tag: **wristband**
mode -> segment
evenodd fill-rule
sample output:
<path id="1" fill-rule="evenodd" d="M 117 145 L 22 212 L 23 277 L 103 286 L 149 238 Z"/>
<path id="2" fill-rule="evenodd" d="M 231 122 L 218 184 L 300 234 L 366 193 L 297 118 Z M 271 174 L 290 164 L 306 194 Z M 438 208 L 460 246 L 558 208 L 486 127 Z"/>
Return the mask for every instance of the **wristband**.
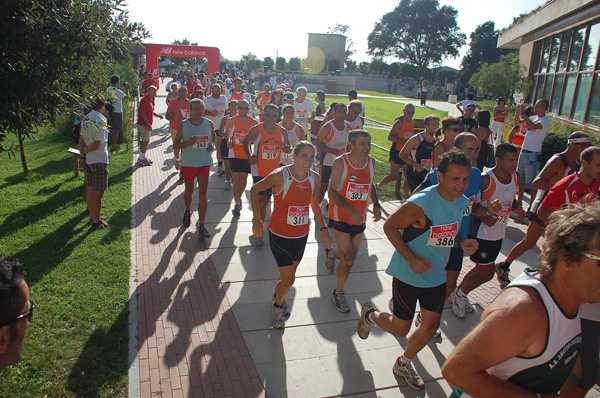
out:
<path id="1" fill-rule="evenodd" d="M 320 231 L 327 230 L 330 228 L 326 226 L 323 227 L 322 228 L 321 226 Z"/>
<path id="2" fill-rule="evenodd" d="M 378 208 L 381 209 L 381 207 L 380 203 L 376 203 L 374 204 L 373 205 L 373 206 Z"/>

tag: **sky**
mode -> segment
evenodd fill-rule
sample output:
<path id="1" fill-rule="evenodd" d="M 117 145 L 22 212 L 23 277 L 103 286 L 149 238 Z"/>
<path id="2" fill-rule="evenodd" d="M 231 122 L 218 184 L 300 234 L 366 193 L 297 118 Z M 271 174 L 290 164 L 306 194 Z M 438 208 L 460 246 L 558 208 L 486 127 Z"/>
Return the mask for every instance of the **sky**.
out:
<path id="1" fill-rule="evenodd" d="M 329 29 L 339 23 L 350 26 L 346 36 L 353 40 L 356 53 L 350 58 L 358 62 L 370 61 L 367 38 L 383 15 L 392 11 L 399 4 L 399 0 L 344 1 L 302 0 L 296 3 L 274 0 L 245 1 L 231 0 L 222 3 L 218 2 L 171 0 L 125 0 L 131 21 L 142 22 L 152 35 L 144 43 L 170 44 L 175 40 L 187 39 L 200 45 L 219 48 L 222 56 L 230 60 L 238 60 L 250 51 L 260 59 L 270 56 L 274 59 L 279 55 L 288 61 L 292 57 L 306 58 L 309 33 L 328 33 Z M 530 11 L 547 0 L 482 0 L 478 2 L 439 0 L 440 5 L 450 5 L 458 10 L 458 25 L 469 41 L 469 35 L 479 25 L 490 20 L 495 22 L 496 30 L 508 27 L 515 16 Z M 458 58 L 444 60 L 443 65 L 458 68 L 468 49 L 468 45 L 463 47 Z M 207 3 L 215 5 L 216 13 Z M 397 60 L 388 58 L 388 64 Z"/>

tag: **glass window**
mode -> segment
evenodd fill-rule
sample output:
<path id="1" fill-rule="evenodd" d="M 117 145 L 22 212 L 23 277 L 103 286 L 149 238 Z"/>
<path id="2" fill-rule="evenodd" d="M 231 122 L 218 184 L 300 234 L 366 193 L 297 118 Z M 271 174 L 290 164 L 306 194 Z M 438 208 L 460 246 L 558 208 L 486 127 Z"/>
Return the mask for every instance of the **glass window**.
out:
<path id="1" fill-rule="evenodd" d="M 594 69 L 598 53 L 598 48 L 600 41 L 600 22 L 591 27 L 587 44 L 586 43 L 585 50 L 581 70 L 592 70 Z"/>
<path id="2" fill-rule="evenodd" d="M 540 60 L 542 55 L 543 47 L 543 43 L 544 42 L 540 41 L 535 43 L 532 62 L 531 71 L 532 74 L 537 73 L 539 72 L 540 62 Z"/>
<path id="3" fill-rule="evenodd" d="M 542 54 L 540 73 L 546 73 L 547 69 L 547 65 L 549 52 L 550 44 L 550 38 L 547 38 L 544 42 L 544 48 Z"/>
<path id="4" fill-rule="evenodd" d="M 564 72 L 566 69 L 567 62 L 571 41 L 572 35 L 572 31 L 570 30 L 563 34 L 562 42 L 562 46 L 560 50 L 559 60 L 557 68 L 557 72 Z"/>
<path id="5" fill-rule="evenodd" d="M 583 120 L 585 113 L 588 97 L 592 76 L 591 74 L 581 75 L 575 98 L 573 117 L 573 119 L 580 121 L 584 121 Z"/>
<path id="6" fill-rule="evenodd" d="M 550 111 L 555 114 L 558 112 L 564 79 L 564 75 L 556 75 L 555 79 L 554 90 L 551 101 L 550 105 L 551 107 Z"/>
<path id="7" fill-rule="evenodd" d="M 534 102 L 541 98 L 542 94 L 543 85 L 544 85 L 545 76 L 539 76 L 538 75 L 537 80 L 538 78 L 534 97 Z"/>
<path id="8" fill-rule="evenodd" d="M 560 46 L 560 35 L 557 35 L 552 38 L 551 43 L 551 50 L 550 55 L 548 73 L 555 72 L 555 70 L 557 62 L 558 54 Z"/>
<path id="9" fill-rule="evenodd" d="M 571 108 L 574 94 L 576 81 L 577 79 L 577 75 L 567 75 L 565 82 L 565 88 L 562 100 L 562 103 L 560 115 L 570 117 Z"/>
<path id="10" fill-rule="evenodd" d="M 544 89 L 542 98 L 549 100 L 551 96 L 552 90 L 552 86 L 554 78 L 554 75 L 548 75 L 546 79 L 546 84 Z"/>
<path id="11" fill-rule="evenodd" d="M 569 71 L 577 71 L 579 68 L 579 64 L 581 56 L 583 45 L 583 41 L 585 38 L 585 33 L 586 29 L 581 27 L 575 34 L 570 63 Z"/>
<path id="12" fill-rule="evenodd" d="M 588 123 L 593 124 L 600 127 L 600 73 L 595 75 L 594 89 L 592 93 L 590 102 L 588 119 Z"/>

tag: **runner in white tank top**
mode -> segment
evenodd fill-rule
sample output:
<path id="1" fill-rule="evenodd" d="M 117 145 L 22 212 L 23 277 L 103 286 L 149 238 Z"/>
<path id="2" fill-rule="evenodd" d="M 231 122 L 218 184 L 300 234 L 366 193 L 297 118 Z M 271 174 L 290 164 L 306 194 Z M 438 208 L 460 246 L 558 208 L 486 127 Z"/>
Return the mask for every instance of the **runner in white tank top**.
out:
<path id="1" fill-rule="evenodd" d="M 291 105 L 284 105 L 282 109 L 283 120 L 280 124 L 284 131 L 287 133 L 289 142 L 291 147 L 294 148 L 297 142 L 306 140 L 306 133 L 303 128 L 299 124 L 294 121 L 295 115 L 295 108 Z M 281 154 L 280 161 L 282 165 L 289 165 L 293 164 L 293 158 L 291 153 L 289 154 L 282 152 Z"/>

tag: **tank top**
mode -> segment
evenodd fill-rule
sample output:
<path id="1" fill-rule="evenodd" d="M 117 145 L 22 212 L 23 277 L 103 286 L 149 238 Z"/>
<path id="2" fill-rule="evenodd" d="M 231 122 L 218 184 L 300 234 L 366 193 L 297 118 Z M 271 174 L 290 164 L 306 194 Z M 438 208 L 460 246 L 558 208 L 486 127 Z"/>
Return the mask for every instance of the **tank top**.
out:
<path id="1" fill-rule="evenodd" d="M 348 129 L 347 127 L 348 132 L 349 132 L 353 130 L 362 129 L 362 121 L 360 117 L 358 115 L 355 120 L 351 121 L 346 121 L 347 125 L 348 123 Z"/>
<path id="2" fill-rule="evenodd" d="M 299 238 L 304 236 L 309 233 L 310 222 L 309 207 L 315 190 L 314 175 L 310 169 L 307 176 L 304 180 L 300 181 L 294 178 L 288 166 L 282 168 L 284 184 L 283 189 L 279 192 L 273 195 L 274 204 L 268 227 L 271 232 L 279 236 L 287 238 Z"/>
<path id="3" fill-rule="evenodd" d="M 257 163 L 252 168 L 252 174 L 255 176 L 265 177 L 274 170 L 279 167 L 281 153 L 283 145 L 283 129 L 278 123 L 276 126 L 276 130 L 274 134 L 269 134 L 264 127 L 263 122 L 257 126 L 259 133 L 254 143 L 254 153 L 257 157 Z"/>
<path id="4" fill-rule="evenodd" d="M 433 150 L 435 142 L 430 143 L 425 140 L 424 133 L 419 133 L 418 135 L 420 142 L 419 146 L 415 150 L 411 151 L 411 158 L 417 163 L 427 168 L 421 172 L 417 172 L 411 165 L 408 165 L 407 172 L 415 179 L 423 180 L 427 174 L 432 168 L 433 163 L 432 159 L 433 155 Z"/>
<path id="5" fill-rule="evenodd" d="M 243 99 L 244 91 L 237 92 L 234 90 L 232 90 L 231 95 L 228 101 L 229 102 L 233 101 L 231 100 L 236 100 L 238 101 L 242 99 Z"/>
<path id="6" fill-rule="evenodd" d="M 504 117 L 501 117 L 498 115 L 502 114 L 502 110 L 496 109 L 496 112 L 495 110 L 494 115 L 493 120 L 497 122 L 504 123 L 505 121 Z"/>
<path id="7" fill-rule="evenodd" d="M 510 382 L 533 393 L 546 394 L 557 394 L 570 374 L 581 345 L 581 329 L 579 311 L 573 318 L 565 315 L 544 283 L 535 275 L 526 271 L 509 284 L 508 288 L 519 286 L 529 287 L 536 290 L 546 310 L 548 318 L 548 331 L 545 348 L 541 354 L 533 358 L 514 357 L 487 369 L 489 373 L 499 378 Z M 452 397 L 469 398 L 472 396 L 455 391 Z"/>
<path id="8" fill-rule="evenodd" d="M 202 123 L 198 126 L 193 125 L 188 118 L 181 123 L 183 127 L 182 130 L 183 142 L 187 142 L 193 137 L 196 141 L 194 145 L 182 148 L 181 153 L 181 165 L 188 167 L 200 167 L 212 165 L 212 158 L 211 153 L 207 152 L 206 148 L 208 147 L 211 137 L 211 123 L 207 118 L 203 118 Z"/>
<path id="9" fill-rule="evenodd" d="M 565 167 L 565 171 L 563 175 L 558 179 L 560 180 L 553 182 L 555 183 L 561 180 L 567 176 L 572 174 L 575 172 L 571 168 L 568 162 L 563 153 L 554 154 L 548 161 L 547 164 L 549 163 L 557 157 L 560 157 Z M 544 199 L 547 195 L 549 191 L 542 190 L 538 190 L 535 197 L 529 212 L 536 213 L 539 206 Z"/>
<path id="10" fill-rule="evenodd" d="M 481 221 L 477 235 L 478 238 L 490 241 L 496 241 L 504 238 L 513 203 L 517 193 L 517 180 L 515 172 L 511 176 L 511 180 L 508 184 L 504 184 L 499 181 L 491 169 L 483 174 L 489 175 L 490 179 L 490 185 L 486 190 L 482 191 L 481 203 L 485 208 L 491 202 L 498 199 L 502 207 L 500 212 L 497 214 L 498 220 L 492 227 L 488 226 Z"/>
<path id="11" fill-rule="evenodd" d="M 372 157 L 368 156 L 365 165 L 359 169 L 354 167 L 348 159 L 348 153 L 342 156 L 344 167 L 339 185 L 336 189 L 341 195 L 355 210 L 364 215 L 367 207 L 371 185 L 373 180 L 373 161 Z M 329 218 L 338 221 L 353 225 L 347 211 L 339 207 L 332 201 L 330 201 L 329 212 Z"/>
<path id="12" fill-rule="evenodd" d="M 260 102 L 260 111 L 262 114 L 265 105 L 268 104 L 271 98 L 271 93 L 270 91 L 268 95 L 265 95 L 264 91 L 263 91 Z"/>
<path id="13" fill-rule="evenodd" d="M 402 138 L 408 140 L 414 133 L 414 120 L 407 121 L 403 119 L 402 127 L 401 127 L 397 133 L 397 138 Z M 399 151 L 404 147 L 405 143 L 395 143 L 396 149 L 398 151 Z"/>
<path id="14" fill-rule="evenodd" d="M 341 150 L 340 155 L 345 154 L 348 143 L 348 125 L 345 121 L 343 130 L 338 130 L 335 126 L 332 120 L 327 123 L 331 126 L 331 131 L 328 137 L 324 141 L 327 147 L 333 149 L 337 149 Z M 334 160 L 336 156 L 330 153 L 326 153 L 324 158 L 323 165 L 328 166 L 332 166 Z"/>
<path id="15" fill-rule="evenodd" d="M 237 115 L 233 117 L 233 124 L 232 139 L 233 143 L 230 152 L 230 157 L 238 159 L 248 159 L 247 155 L 243 148 L 243 142 L 248 132 L 252 126 L 252 120 L 249 116 L 246 124 L 241 124 Z"/>
<path id="16" fill-rule="evenodd" d="M 297 132 L 299 124 L 295 123 L 292 129 L 288 130 L 283 126 L 283 122 L 281 122 L 280 125 L 287 133 L 289 142 L 292 150 L 296 144 L 300 140 Z M 281 152 L 280 164 L 287 165 L 292 165 L 293 161 L 292 153 L 288 154 L 284 152 Z"/>

